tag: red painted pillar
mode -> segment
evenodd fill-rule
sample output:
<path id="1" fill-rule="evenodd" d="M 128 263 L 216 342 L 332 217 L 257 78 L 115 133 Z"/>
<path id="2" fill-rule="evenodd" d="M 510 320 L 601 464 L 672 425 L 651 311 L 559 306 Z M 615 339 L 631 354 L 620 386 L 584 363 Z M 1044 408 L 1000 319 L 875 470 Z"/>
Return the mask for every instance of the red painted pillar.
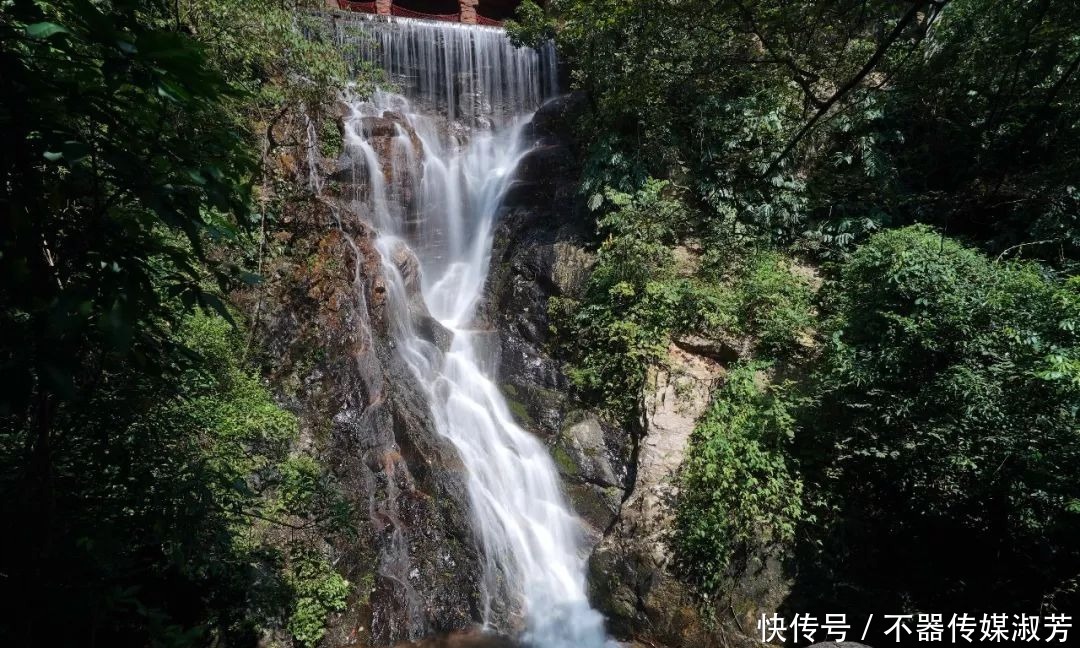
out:
<path id="1" fill-rule="evenodd" d="M 459 0 L 460 12 L 460 22 L 467 24 L 477 24 L 477 17 L 476 6 L 480 0 Z"/>
<path id="2" fill-rule="evenodd" d="M 391 10 L 392 0 L 375 0 L 376 14 L 379 15 L 387 16 L 391 15 Z"/>

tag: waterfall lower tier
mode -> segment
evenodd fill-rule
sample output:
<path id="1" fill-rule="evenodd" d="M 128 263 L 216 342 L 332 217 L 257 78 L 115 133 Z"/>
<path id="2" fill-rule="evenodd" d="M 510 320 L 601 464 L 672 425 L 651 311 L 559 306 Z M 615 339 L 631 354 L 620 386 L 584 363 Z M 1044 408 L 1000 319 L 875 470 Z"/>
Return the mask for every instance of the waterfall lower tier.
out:
<path id="1" fill-rule="evenodd" d="M 438 432 L 452 442 L 465 469 L 475 530 L 485 563 L 484 622 L 503 617 L 523 620 L 523 641 L 542 648 L 600 648 L 606 644 L 603 619 L 587 602 L 581 525 L 563 495 L 554 463 L 544 445 L 516 424 L 492 376 L 485 375 L 475 317 L 487 277 L 495 215 L 517 164 L 528 148 L 521 131 L 542 99 L 554 92 L 552 55 L 513 48 L 500 30 L 402 22 L 374 28 L 375 22 L 358 19 L 355 25 L 371 27 L 360 41 L 361 56 L 383 64 L 393 77 L 413 77 L 401 84 L 409 96 L 378 90 L 372 97 L 351 97 L 345 125 L 345 159 L 354 176 L 353 212 L 376 230 L 392 336 L 396 349 L 424 389 Z M 471 99 L 462 104 L 463 87 Z"/>

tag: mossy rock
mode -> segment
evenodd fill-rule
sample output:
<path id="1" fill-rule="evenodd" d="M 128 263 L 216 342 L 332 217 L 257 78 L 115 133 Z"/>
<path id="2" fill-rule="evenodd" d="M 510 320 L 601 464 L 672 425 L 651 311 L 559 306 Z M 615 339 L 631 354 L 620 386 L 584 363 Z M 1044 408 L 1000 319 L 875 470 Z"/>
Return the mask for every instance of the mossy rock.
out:
<path id="1" fill-rule="evenodd" d="M 566 487 L 567 494 L 575 511 L 587 522 L 598 530 L 606 529 L 617 518 L 621 501 L 621 491 L 616 488 L 605 488 L 592 484 L 571 484 Z"/>
<path id="2" fill-rule="evenodd" d="M 508 407 L 516 422 L 523 427 L 531 429 L 535 427 L 535 422 L 524 403 L 516 398 L 519 392 L 513 385 L 505 384 L 500 387 Z"/>
<path id="3" fill-rule="evenodd" d="M 558 445 L 551 448 L 552 456 L 561 474 L 567 477 L 574 477 L 580 474 L 580 468 L 571 455 L 566 449 Z"/>

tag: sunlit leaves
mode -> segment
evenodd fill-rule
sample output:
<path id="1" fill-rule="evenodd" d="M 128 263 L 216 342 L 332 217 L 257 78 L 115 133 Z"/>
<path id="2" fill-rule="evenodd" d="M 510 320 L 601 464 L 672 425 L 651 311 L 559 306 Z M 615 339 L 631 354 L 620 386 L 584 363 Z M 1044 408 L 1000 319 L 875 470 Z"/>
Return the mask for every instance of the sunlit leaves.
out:
<path id="1" fill-rule="evenodd" d="M 775 543 L 790 543 L 794 538 L 796 528 L 807 516 L 802 499 L 802 484 L 787 450 L 794 435 L 793 401 L 782 386 L 762 386 L 761 373 L 769 367 L 758 363 L 747 363 L 733 368 L 714 397 L 712 405 L 695 428 L 681 475 L 681 490 L 677 509 L 676 548 L 680 567 L 689 578 L 708 592 L 714 592 L 728 574 L 729 564 L 734 554 L 757 550 Z"/>
<path id="2" fill-rule="evenodd" d="M 847 529 L 844 543 L 870 538 L 885 547 L 935 537 L 936 529 L 950 528 L 948 543 L 940 544 L 942 555 L 995 553 L 1010 558 L 995 578 L 985 578 L 976 560 L 942 560 L 919 565 L 914 554 L 895 554 L 904 567 L 882 588 L 905 592 L 923 602 L 939 600 L 942 589 L 969 600 L 989 601 L 1004 590 L 1017 599 L 1036 601 L 1064 575 L 1075 572 L 1080 560 L 1071 537 L 1076 524 L 1063 516 L 1063 503 L 1079 496 L 1072 468 L 1080 456 L 1078 425 L 1080 336 L 1060 323 L 1075 319 L 1080 311 L 1073 282 L 1062 285 L 1036 265 L 997 262 L 928 228 L 913 227 L 877 234 L 857 250 L 828 291 L 832 336 L 812 387 L 819 401 L 806 414 L 807 433 L 801 438 L 811 471 L 828 476 L 816 481 L 815 493 L 838 504 L 837 526 L 859 520 Z M 964 546 L 994 538 L 976 552 Z M 902 537 L 890 529 L 907 529 Z"/>

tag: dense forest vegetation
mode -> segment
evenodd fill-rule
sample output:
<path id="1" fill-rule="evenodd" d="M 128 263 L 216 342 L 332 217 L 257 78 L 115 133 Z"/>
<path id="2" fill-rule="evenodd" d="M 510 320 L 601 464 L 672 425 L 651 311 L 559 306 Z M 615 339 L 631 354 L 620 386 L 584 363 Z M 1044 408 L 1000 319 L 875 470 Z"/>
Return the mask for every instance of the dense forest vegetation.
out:
<path id="1" fill-rule="evenodd" d="M 0 484 L 3 515 L 9 524 L 0 570 L 6 608 L 0 636 L 3 645 L 249 645 L 266 628 L 284 628 L 304 646 L 319 640 L 327 612 L 343 604 L 348 585 L 327 563 L 322 538 L 340 525 L 342 501 L 317 461 L 296 449 L 297 420 L 275 403 L 249 358 L 245 323 L 224 297 L 235 287 L 258 281 L 259 232 L 288 199 L 267 175 L 268 123 L 303 106 L 313 110 L 333 99 L 348 74 L 335 48 L 305 36 L 292 4 L 266 3 L 257 10 L 239 1 L 109 2 L 13 0 L 0 9 L 0 230 L 0 376 Z"/>
<path id="2" fill-rule="evenodd" d="M 750 342 L 753 351 L 732 371 L 694 434 L 690 458 L 684 467 L 675 541 L 685 576 L 709 595 L 749 553 L 777 544 L 788 547 L 797 576 L 791 611 L 1075 609 L 1080 585 L 1080 493 L 1075 466 L 1080 448 L 1080 280 L 1076 276 L 1080 233 L 1077 152 L 1080 147 L 1080 11 L 1075 3 L 1040 0 L 832 1 L 828 2 L 555 0 L 545 10 L 526 1 L 508 30 L 522 44 L 554 36 L 589 107 L 579 129 L 587 160 L 581 189 L 604 241 L 584 300 L 553 300 L 552 314 L 580 392 L 633 422 L 646 366 L 662 361 L 669 338 L 688 332 Z"/>
<path id="3" fill-rule="evenodd" d="M 700 333 L 747 349 L 699 423 L 682 474 L 675 543 L 681 574 L 708 598 L 747 555 L 765 547 L 783 547 L 797 575 L 792 609 L 837 612 L 1076 610 L 1080 600 L 1080 3 L 1063 0 L 551 0 L 544 9 L 526 0 L 508 30 L 525 47 L 553 37 L 587 109 L 576 126 L 584 165 L 580 196 L 598 230 L 598 258 L 583 298 L 554 298 L 549 305 L 560 355 L 570 363 L 577 395 L 632 426 L 645 376 L 675 335 Z M 299 444 L 296 417 L 276 404 L 244 318 L 228 296 L 258 283 L 267 224 L 306 189 L 273 178 L 270 129 L 283 114 L 325 110 L 348 79 L 370 82 L 373 72 L 347 69 L 335 46 L 313 34 L 292 2 L 243 3 L 238 0 L 3 0 L 0 16 L 0 510 L 8 524 L 0 568 L 5 614 L 0 643 L 13 646 L 249 646 L 270 630 L 314 646 L 351 587 L 327 560 L 327 537 L 344 533 L 345 503 L 326 467 Z"/>

